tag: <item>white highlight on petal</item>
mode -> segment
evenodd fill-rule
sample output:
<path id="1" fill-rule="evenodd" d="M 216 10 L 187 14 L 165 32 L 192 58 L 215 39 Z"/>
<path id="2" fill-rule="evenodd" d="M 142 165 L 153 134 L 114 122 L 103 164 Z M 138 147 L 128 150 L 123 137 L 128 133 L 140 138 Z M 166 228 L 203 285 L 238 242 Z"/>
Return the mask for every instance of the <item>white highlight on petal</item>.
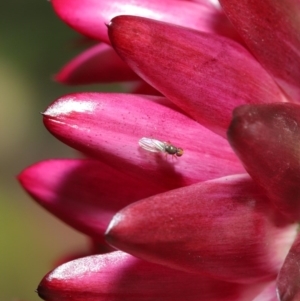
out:
<path id="1" fill-rule="evenodd" d="M 100 268 L 95 265 L 86 265 L 82 264 L 82 261 L 76 260 L 75 260 L 64 264 L 55 269 L 48 277 L 49 280 L 58 279 L 70 279 L 74 278 L 83 274 L 90 273 L 97 271 Z"/>
<path id="2" fill-rule="evenodd" d="M 111 229 L 120 222 L 122 222 L 123 218 L 123 217 L 122 213 L 117 213 L 113 218 L 108 226 L 106 230 L 105 235 L 110 232 Z"/>
<path id="3" fill-rule="evenodd" d="M 287 255 L 298 233 L 298 224 L 295 223 L 284 227 L 284 230 L 280 229 L 275 237 L 273 254 L 274 258 L 278 263 L 279 267 L 281 266 L 283 261 Z"/>
<path id="4" fill-rule="evenodd" d="M 63 280 L 74 279 L 82 277 L 87 277 L 92 274 L 99 274 L 99 272 L 106 272 L 105 268 L 109 267 L 112 264 L 117 265 L 115 266 L 130 264 L 130 262 L 124 262 L 124 258 L 129 255 L 122 252 L 113 252 L 113 253 L 102 255 L 96 255 L 90 256 L 83 258 L 77 259 L 64 264 L 53 270 L 48 276 L 48 281 L 55 280 Z M 106 277 L 109 278 L 109 272 Z M 103 258 L 101 261 L 101 257 Z"/>
<path id="5" fill-rule="evenodd" d="M 209 2 L 211 2 L 216 8 L 221 9 L 221 4 L 220 6 L 219 0 L 209 0 Z"/>
<path id="6" fill-rule="evenodd" d="M 125 3 L 123 4 L 119 3 L 118 6 L 118 11 L 121 12 L 120 15 L 126 15 L 141 16 L 145 17 L 159 20 L 163 17 L 161 13 L 160 12 L 156 12 L 156 10 L 151 7 L 148 8 L 141 5 L 139 6 L 135 3 L 136 4 Z M 113 7 L 112 12 L 111 19 L 116 16 L 116 9 L 117 8 Z"/>
<path id="7" fill-rule="evenodd" d="M 135 265 L 138 259 L 130 255 L 120 251 L 115 251 L 110 253 L 99 255 L 95 255 L 82 258 L 66 263 L 55 269 L 47 276 L 47 281 L 59 280 L 60 281 L 73 280 L 79 283 L 78 279 L 82 279 L 82 284 L 78 284 L 83 286 L 87 285 L 92 282 L 98 282 L 110 286 L 111 283 L 115 283 L 116 279 L 116 271 L 120 271 L 128 269 L 130 270 L 132 265 Z"/>
<path id="8" fill-rule="evenodd" d="M 47 109 L 43 114 L 48 116 L 55 117 L 60 115 L 69 114 L 73 112 L 83 113 L 84 112 L 91 112 L 95 110 L 96 104 L 92 102 L 86 101 L 81 101 L 77 99 L 74 97 L 70 97 L 69 99 L 65 99 L 62 101 L 58 101 L 56 102 Z"/>
<path id="9" fill-rule="evenodd" d="M 258 295 L 251 301 L 272 301 L 277 300 L 276 298 L 275 300 L 276 294 L 276 285 L 275 281 L 273 281 Z M 280 300 L 279 298 L 278 296 L 278 301 L 279 300 Z"/>

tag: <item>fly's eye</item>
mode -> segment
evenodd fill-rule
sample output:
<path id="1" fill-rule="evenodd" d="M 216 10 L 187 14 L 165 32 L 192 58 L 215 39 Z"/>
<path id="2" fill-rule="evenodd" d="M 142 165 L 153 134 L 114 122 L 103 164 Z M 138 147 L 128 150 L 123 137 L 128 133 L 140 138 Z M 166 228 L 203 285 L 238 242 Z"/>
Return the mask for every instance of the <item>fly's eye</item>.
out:
<path id="1" fill-rule="evenodd" d="M 184 152 L 182 148 L 177 148 L 176 156 L 181 157 L 182 156 Z"/>

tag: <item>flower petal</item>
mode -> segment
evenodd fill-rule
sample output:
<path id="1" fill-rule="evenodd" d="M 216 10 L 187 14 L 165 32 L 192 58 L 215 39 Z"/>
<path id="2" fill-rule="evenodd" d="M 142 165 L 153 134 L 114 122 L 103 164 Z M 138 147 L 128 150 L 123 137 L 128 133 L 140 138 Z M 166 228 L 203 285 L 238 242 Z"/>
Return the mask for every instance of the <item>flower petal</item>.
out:
<path id="1" fill-rule="evenodd" d="M 233 173 L 244 173 L 243 168 L 226 141 L 203 127 L 179 111 L 169 101 L 162 97 L 140 95 L 95 93 L 80 93 L 62 97 L 48 107 L 44 115 L 44 122 L 47 128 L 58 138 L 69 145 L 112 166 L 119 171 L 134 176 L 141 173 L 154 181 L 164 181 L 166 186 L 170 189 L 191 184 L 199 181 Z M 157 139 L 161 141 L 170 141 L 176 146 L 184 148 L 185 153 L 182 158 L 176 159 L 171 156 L 167 158 L 165 154 L 148 152 L 138 146 L 138 142 L 143 136 Z"/>
<path id="2" fill-rule="evenodd" d="M 275 277 L 296 234 L 296 225 L 279 226 L 280 219 L 274 216 L 274 212 L 270 207 L 269 203 L 247 175 L 238 175 L 196 184 L 164 193 L 130 205 L 115 215 L 109 226 L 106 234 L 108 243 L 117 248 L 148 261 L 184 271 L 209 275 L 222 280 L 243 283 L 249 283 Z"/>
<path id="3" fill-rule="evenodd" d="M 109 1 L 105 0 L 52 0 L 51 2 L 55 11 L 63 21 L 76 30 L 83 34 L 100 40 L 109 43 L 106 26 L 113 17 L 124 14 L 142 16 L 175 24 L 207 32 L 211 32 L 235 38 L 240 39 L 230 23 L 223 13 L 223 12 L 217 9 L 207 1 L 202 3 L 196 3 L 172 0 L 113 0 Z"/>
<path id="4" fill-rule="evenodd" d="M 300 102 L 300 33 L 299 35 L 300 23 L 299 15 L 300 13 L 300 2 L 293 0 L 278 1 L 268 0 L 254 0 L 250 1 L 246 0 L 220 0 L 223 8 L 231 21 L 245 41 L 249 48 L 265 68 L 275 77 L 277 81 L 289 96 Z"/>
<path id="5" fill-rule="evenodd" d="M 101 83 L 136 80 L 140 78 L 120 59 L 120 58 L 111 47 L 105 44 L 99 44 L 87 50 L 76 57 L 63 67 L 55 77 L 55 80 L 62 83 L 74 85 L 81 84 L 87 84 L 100 82 Z"/>
<path id="6" fill-rule="evenodd" d="M 199 122 L 224 137 L 230 123 L 232 111 L 236 106 L 247 103 L 265 103 L 282 101 L 283 97 L 279 89 L 273 80 L 251 55 L 240 45 L 228 39 L 218 36 L 202 33 L 160 22 L 138 17 L 126 16 L 121 16 L 113 19 L 109 26 L 109 35 L 113 46 L 121 57 L 127 62 L 130 67 L 146 81 Z"/>
<path id="7" fill-rule="evenodd" d="M 57 259 L 55 260 L 54 264 L 52 264 L 53 268 L 55 268 L 63 264 L 73 260 L 88 256 L 95 255 L 103 254 L 111 252 L 116 250 L 109 246 L 103 239 L 100 243 L 99 239 L 97 240 L 91 239 L 87 239 L 88 249 L 86 245 L 79 251 L 78 249 L 76 252 L 73 250 L 70 252 L 61 256 Z"/>
<path id="8" fill-rule="evenodd" d="M 254 299 L 251 301 L 278 301 L 276 289 L 275 281 L 273 281 Z"/>
<path id="9" fill-rule="evenodd" d="M 270 199 L 280 211 L 293 221 L 300 220 L 300 143 L 300 105 L 292 104 L 284 103 L 286 104 L 250 105 L 240 107 L 235 110 L 232 122 L 228 131 L 228 138 L 230 143 L 251 176 L 266 192 Z"/>
<path id="10" fill-rule="evenodd" d="M 151 95 L 162 96 L 162 94 L 158 91 L 155 89 L 150 85 L 144 81 L 139 81 L 135 86 L 130 88 L 132 89 L 128 89 L 125 91 L 131 93 L 136 94 L 140 94 Z"/>
<path id="11" fill-rule="evenodd" d="M 169 188 L 165 181 L 154 181 L 149 179 L 145 173 L 138 176 L 133 176 L 110 167 L 100 162 L 92 160 L 48 160 L 36 164 L 24 170 L 19 176 L 19 180 L 26 191 L 41 205 L 60 219 L 79 231 L 84 233 L 98 240 L 104 240 L 103 235 L 113 215 L 124 207 L 131 203 L 158 193 L 167 191 Z"/>
<path id="12" fill-rule="evenodd" d="M 300 271 L 299 267 L 300 257 L 300 235 L 298 234 L 297 238 L 294 243 L 286 258 L 282 268 L 278 276 L 277 281 L 277 288 L 279 299 L 281 301 L 298 301 L 300 298 Z"/>
<path id="13" fill-rule="evenodd" d="M 121 252 L 115 252 L 108 254 L 88 257 L 69 262 L 57 268 L 44 277 L 38 288 L 38 295 L 45 300 L 50 301 L 58 300 L 63 301 L 150 301 L 156 300 L 173 301 L 197 301 L 201 300 L 212 301 L 250 301 L 261 290 L 262 284 L 249 286 L 223 282 L 198 275 L 181 272 L 143 261 Z"/>

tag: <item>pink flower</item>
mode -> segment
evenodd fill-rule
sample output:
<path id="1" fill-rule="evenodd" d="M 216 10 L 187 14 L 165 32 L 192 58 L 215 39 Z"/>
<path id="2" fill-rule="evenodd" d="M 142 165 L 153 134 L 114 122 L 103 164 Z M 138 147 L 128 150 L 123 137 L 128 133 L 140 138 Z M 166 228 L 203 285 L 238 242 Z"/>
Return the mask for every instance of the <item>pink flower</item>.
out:
<path id="1" fill-rule="evenodd" d="M 48 107 L 44 114 L 44 123 L 48 130 L 60 140 L 83 153 L 87 159 L 59 159 L 40 162 L 24 170 L 19 177 L 24 188 L 45 208 L 76 229 L 86 234 L 98 245 L 108 249 L 105 240 L 118 251 L 76 259 L 60 266 L 45 276 L 38 288 L 39 295 L 46 300 L 123 300 L 139 300 L 276 301 L 276 289 L 280 300 L 293 301 L 299 299 L 299 263 L 300 237 L 296 237 L 296 221 L 300 220 L 299 183 L 300 177 L 299 142 L 300 107 L 296 104 L 300 99 L 299 21 L 296 13 L 300 11 L 300 3 L 293 0 L 271 1 L 221 0 L 222 9 L 207 0 L 189 1 L 163 0 L 118 0 L 114 1 L 86 0 L 51 0 L 55 11 L 66 23 L 82 34 L 104 43 L 94 46 L 67 64 L 56 76 L 57 81 L 72 84 L 79 84 L 95 82 L 136 81 L 137 88 L 131 93 L 79 93 L 63 96 Z M 138 141 L 143 137 L 165 141 L 185 151 L 180 159 L 139 148 Z M 239 159 L 235 156 L 226 139 L 226 131 L 230 143 Z"/>

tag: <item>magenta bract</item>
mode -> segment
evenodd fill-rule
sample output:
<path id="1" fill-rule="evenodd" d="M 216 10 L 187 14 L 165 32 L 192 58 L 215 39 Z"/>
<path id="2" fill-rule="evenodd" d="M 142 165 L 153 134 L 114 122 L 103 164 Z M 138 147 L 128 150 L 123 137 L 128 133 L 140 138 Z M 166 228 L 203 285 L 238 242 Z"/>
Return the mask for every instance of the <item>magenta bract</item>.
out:
<path id="1" fill-rule="evenodd" d="M 113 46 L 117 52 L 134 71 L 197 121 L 223 137 L 230 122 L 233 109 L 237 106 L 249 103 L 267 103 L 285 101 L 282 93 L 271 77 L 243 46 L 233 41 L 223 37 L 195 31 L 185 28 L 165 23 L 139 17 L 127 16 L 121 16 L 113 19 L 109 25 L 109 36 Z"/>
<path id="2" fill-rule="evenodd" d="M 273 104 L 267 105 L 245 106 L 239 108 L 234 111 L 234 117 L 228 132 L 228 137 L 229 141 L 251 176 L 265 191 L 275 206 L 280 211 L 293 221 L 300 220 L 300 145 L 298 142 L 300 138 L 300 105 L 290 104 Z"/>
<path id="3" fill-rule="evenodd" d="M 193 185 L 161 194 L 133 204 L 120 211 L 112 220 L 106 233 L 107 241 L 115 247 L 145 260 L 188 272 L 204 274 L 226 281 L 245 283 L 272 279 L 278 272 L 290 246 L 296 235 L 296 226 L 281 225 L 281 216 L 271 209 L 269 202 L 259 189 L 247 175 L 228 177 Z"/>
<path id="4" fill-rule="evenodd" d="M 45 276 L 38 288 L 39 296 L 48 301 L 200 301 L 277 301 L 276 290 L 281 301 L 298 301 L 300 293 L 298 264 L 300 256 L 296 222 L 300 220 L 300 195 L 299 140 L 300 108 L 295 103 L 299 101 L 300 81 L 299 53 L 300 45 L 299 1 L 220 0 L 222 8 L 208 0 L 51 0 L 54 10 L 67 24 L 79 32 L 100 42 L 71 61 L 55 76 L 58 81 L 70 84 L 122 81 L 127 93 L 80 93 L 65 95 L 51 104 L 43 114 L 44 124 L 54 136 L 83 154 L 85 159 L 44 161 L 31 166 L 20 174 L 19 179 L 24 188 L 37 202 L 68 224 L 87 235 L 94 244 L 101 246 L 100 254 L 111 250 L 104 240 L 104 235 L 111 246 L 122 251 L 86 257 L 63 264 Z M 165 145 L 172 145 L 184 150 L 180 158 L 167 154 Z M 159 152 L 153 152 L 153 147 L 141 147 L 138 142 L 158 140 Z M 95 254 L 96 246 L 90 253 Z"/>

